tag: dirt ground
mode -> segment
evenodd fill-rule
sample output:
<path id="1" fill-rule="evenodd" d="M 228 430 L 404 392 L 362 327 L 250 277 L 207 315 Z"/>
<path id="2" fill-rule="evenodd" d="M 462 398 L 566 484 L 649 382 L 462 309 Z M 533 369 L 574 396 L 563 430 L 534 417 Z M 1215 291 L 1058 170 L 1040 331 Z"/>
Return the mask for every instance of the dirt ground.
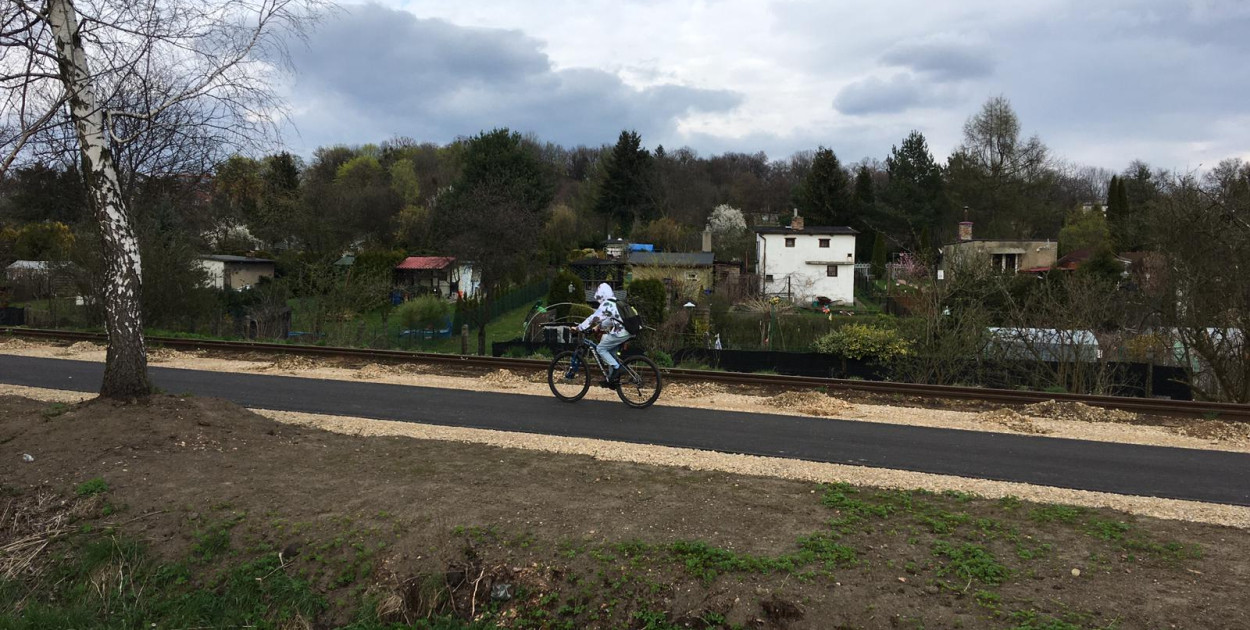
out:
<path id="1" fill-rule="evenodd" d="M 381 619 L 408 622 L 436 613 L 484 620 L 508 628 L 1250 628 L 1248 531 L 1233 528 L 1131 516 L 1114 511 L 979 498 L 969 494 L 895 491 L 600 460 L 589 457 L 392 436 L 348 435 L 276 422 L 220 400 L 161 396 L 142 406 L 97 402 L 69 405 L 0 395 L 0 575 L 32 580 L 85 525 L 140 540 L 161 558 L 180 559 L 212 533 L 224 537 L 233 557 L 280 549 L 278 571 L 306 576 L 332 604 L 304 627 L 336 627 L 356 618 L 367 599 Z M 72 500 L 91 479 L 103 480 L 107 510 Z"/>

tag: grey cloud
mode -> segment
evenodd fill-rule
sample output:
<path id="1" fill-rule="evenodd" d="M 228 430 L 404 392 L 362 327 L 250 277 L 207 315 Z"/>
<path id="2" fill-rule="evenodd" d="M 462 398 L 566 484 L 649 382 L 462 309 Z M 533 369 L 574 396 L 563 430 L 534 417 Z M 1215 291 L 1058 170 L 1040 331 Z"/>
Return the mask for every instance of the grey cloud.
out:
<path id="1" fill-rule="evenodd" d="M 883 79 L 873 76 L 853 82 L 840 90 L 833 102 L 835 108 L 842 113 L 850 115 L 883 114 L 900 112 L 921 104 L 925 99 L 926 86 L 912 75 L 905 73 L 898 73 L 887 79 Z"/>
<path id="2" fill-rule="evenodd" d="M 882 61 L 890 65 L 907 67 L 918 72 L 925 73 L 943 81 L 972 79 L 990 75 L 993 71 L 994 65 L 990 51 L 984 47 L 969 43 L 950 41 L 932 41 L 903 44 L 888 51 L 882 56 Z"/>
<path id="3" fill-rule="evenodd" d="M 636 128 L 645 138 L 671 136 L 679 118 L 691 111 L 727 111 L 739 106 L 743 97 L 736 92 L 667 85 L 635 90 L 614 74 L 594 69 L 554 69 L 540 42 L 518 31 L 461 27 L 441 20 L 417 18 L 406 12 L 367 4 L 353 9 L 316 32 L 306 49 L 294 52 L 298 79 L 290 100 L 312 106 L 295 119 L 306 144 L 359 143 L 399 134 L 423 140 L 444 141 L 501 125 L 566 144 L 613 142 L 622 128 Z"/>

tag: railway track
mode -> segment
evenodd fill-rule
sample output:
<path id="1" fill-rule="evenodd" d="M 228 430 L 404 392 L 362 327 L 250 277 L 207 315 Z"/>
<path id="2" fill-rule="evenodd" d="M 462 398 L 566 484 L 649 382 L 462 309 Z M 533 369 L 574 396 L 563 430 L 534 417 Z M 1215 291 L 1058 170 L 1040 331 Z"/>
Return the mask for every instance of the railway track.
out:
<path id="1" fill-rule="evenodd" d="M 1148 414 L 1216 418 L 1243 422 L 1250 421 L 1250 406 L 1246 404 L 1036 392 L 1013 390 L 813 377 L 738 373 L 670 368 L 663 371 L 669 380 L 714 382 L 730 385 L 748 385 L 787 388 L 825 388 L 829 391 L 845 391 L 942 399 L 956 399 L 1020 405 L 1053 400 L 1060 402 L 1077 402 L 1093 406 Z M 538 370 L 547 367 L 545 360 L 457 355 L 391 350 L 364 349 L 295 344 L 174 338 L 170 337 L 148 337 L 148 344 L 178 349 L 299 355 L 358 359 L 372 361 L 402 361 L 479 368 Z M 0 334 L 47 340 L 105 342 L 107 337 L 102 333 L 18 328 L 0 328 Z"/>

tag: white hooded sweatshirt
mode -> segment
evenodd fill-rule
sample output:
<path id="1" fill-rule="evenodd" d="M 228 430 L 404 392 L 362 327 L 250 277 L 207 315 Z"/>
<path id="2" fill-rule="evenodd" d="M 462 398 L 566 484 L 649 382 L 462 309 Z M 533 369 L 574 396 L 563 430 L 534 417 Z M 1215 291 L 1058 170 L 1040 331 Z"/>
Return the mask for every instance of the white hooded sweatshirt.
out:
<path id="1" fill-rule="evenodd" d="M 600 328 L 608 334 L 623 337 L 631 336 L 625 329 L 617 306 L 613 289 L 607 283 L 601 283 L 595 293 L 594 297 L 598 302 L 598 309 L 577 326 L 579 330 L 588 330 L 597 319 Z"/>

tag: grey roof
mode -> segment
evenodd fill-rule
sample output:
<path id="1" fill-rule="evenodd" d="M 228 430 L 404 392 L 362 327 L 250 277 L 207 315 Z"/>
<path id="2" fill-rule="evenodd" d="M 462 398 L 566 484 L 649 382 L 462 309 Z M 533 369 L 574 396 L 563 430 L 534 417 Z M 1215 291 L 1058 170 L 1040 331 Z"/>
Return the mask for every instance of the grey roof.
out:
<path id="1" fill-rule="evenodd" d="M 758 227 L 753 230 L 760 234 L 782 234 L 837 235 L 855 235 L 860 232 L 848 226 L 810 226 L 800 230 L 784 227 Z"/>
<path id="2" fill-rule="evenodd" d="M 604 259 L 592 257 L 570 262 L 569 265 L 581 267 L 586 266 L 620 266 L 626 264 L 620 259 Z"/>
<path id="3" fill-rule="evenodd" d="M 629 257 L 630 265 L 679 266 L 711 266 L 714 261 L 714 254 L 710 252 L 677 253 L 673 252 L 632 252 Z"/>
<path id="4" fill-rule="evenodd" d="M 203 255 L 198 258 L 205 260 L 210 260 L 224 262 L 257 263 L 272 263 L 273 261 L 269 259 L 265 259 L 231 255 Z"/>

